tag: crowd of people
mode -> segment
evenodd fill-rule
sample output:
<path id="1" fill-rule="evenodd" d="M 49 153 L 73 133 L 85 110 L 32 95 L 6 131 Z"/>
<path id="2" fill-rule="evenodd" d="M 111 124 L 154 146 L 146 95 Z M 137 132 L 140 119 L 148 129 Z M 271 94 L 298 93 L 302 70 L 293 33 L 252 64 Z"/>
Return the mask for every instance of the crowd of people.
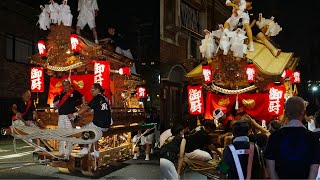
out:
<path id="1" fill-rule="evenodd" d="M 306 114 L 306 102 L 300 97 L 294 96 L 286 100 L 285 105 L 285 109 L 284 120 L 273 120 L 268 123 L 267 128 L 262 126 L 247 114 L 241 112 L 239 116 L 232 120 L 228 120 L 227 123 L 223 123 L 227 118 L 220 109 L 216 109 L 214 115 L 220 114 L 217 119 L 218 123 L 213 120 L 203 120 L 201 125 L 190 131 L 188 124 L 184 124 L 180 122 L 175 123 L 173 127 L 161 133 L 160 142 L 161 149 L 160 154 L 160 168 L 163 176 L 167 179 L 179 179 L 188 163 L 183 163 L 186 159 L 207 162 L 215 159 L 220 161 L 216 168 L 216 173 L 228 179 L 314 179 L 319 178 L 318 172 L 320 161 L 320 109 L 312 114 Z M 213 134 L 217 134 L 217 124 L 224 133 L 219 133 L 219 138 L 214 138 Z M 307 124 L 303 124 L 303 120 L 309 122 L 309 129 Z M 314 123 L 314 129 L 310 124 Z"/>

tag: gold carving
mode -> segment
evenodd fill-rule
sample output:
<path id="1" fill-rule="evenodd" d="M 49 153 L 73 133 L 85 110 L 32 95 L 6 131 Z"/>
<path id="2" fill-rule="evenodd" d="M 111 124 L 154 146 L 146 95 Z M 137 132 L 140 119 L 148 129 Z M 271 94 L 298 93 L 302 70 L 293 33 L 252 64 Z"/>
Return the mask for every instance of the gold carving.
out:
<path id="1" fill-rule="evenodd" d="M 62 86 L 62 82 L 60 80 L 55 86 L 55 88 L 58 88 Z"/>
<path id="2" fill-rule="evenodd" d="M 230 101 L 229 98 L 223 98 L 219 100 L 218 105 L 221 106 L 226 107 L 229 103 L 230 105 Z"/>
<path id="3" fill-rule="evenodd" d="M 254 107 L 255 107 L 255 101 L 252 99 L 243 99 L 242 102 L 243 105 L 248 108 L 251 109 Z"/>
<path id="4" fill-rule="evenodd" d="M 73 80 L 73 84 L 79 88 L 82 89 L 84 87 L 84 83 L 83 80 L 77 81 Z"/>

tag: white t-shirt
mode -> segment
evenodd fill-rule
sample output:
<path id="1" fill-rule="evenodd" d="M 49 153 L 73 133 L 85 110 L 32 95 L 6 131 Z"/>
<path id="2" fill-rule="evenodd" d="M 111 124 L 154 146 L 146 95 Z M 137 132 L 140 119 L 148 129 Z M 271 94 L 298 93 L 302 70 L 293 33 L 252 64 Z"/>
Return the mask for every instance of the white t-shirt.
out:
<path id="1" fill-rule="evenodd" d="M 311 119 L 310 122 L 308 120 L 308 130 L 313 131 L 316 129 L 315 124 L 313 119 Z"/>
<path id="2" fill-rule="evenodd" d="M 160 147 L 164 144 L 165 140 L 169 138 L 171 135 L 172 137 L 171 129 L 167 129 L 167 130 L 163 132 L 160 136 Z"/>

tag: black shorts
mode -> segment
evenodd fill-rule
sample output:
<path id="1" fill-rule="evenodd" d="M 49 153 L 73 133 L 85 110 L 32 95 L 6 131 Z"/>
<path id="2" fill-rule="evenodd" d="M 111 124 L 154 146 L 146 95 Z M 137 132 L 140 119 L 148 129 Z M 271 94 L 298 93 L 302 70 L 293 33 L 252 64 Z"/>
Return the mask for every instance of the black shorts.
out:
<path id="1" fill-rule="evenodd" d="M 259 26 L 255 25 L 251 28 L 252 34 L 253 36 L 257 36 L 260 32 L 263 32 L 257 27 Z"/>

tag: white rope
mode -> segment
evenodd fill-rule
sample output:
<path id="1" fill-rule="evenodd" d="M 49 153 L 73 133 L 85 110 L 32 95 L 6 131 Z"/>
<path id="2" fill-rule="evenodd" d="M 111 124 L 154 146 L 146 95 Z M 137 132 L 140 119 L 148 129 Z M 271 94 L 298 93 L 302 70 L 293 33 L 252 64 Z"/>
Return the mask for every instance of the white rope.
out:
<path id="1" fill-rule="evenodd" d="M 13 125 L 9 128 L 11 128 L 12 136 L 17 139 L 21 139 L 28 144 L 34 147 L 40 147 L 33 142 L 29 142 L 28 139 L 39 139 L 52 140 L 67 141 L 73 144 L 91 144 L 97 141 L 101 138 L 101 135 L 98 130 L 94 128 L 74 129 L 67 128 L 51 129 L 41 129 L 33 127 L 23 126 L 17 126 Z M 76 138 L 72 136 L 81 133 L 90 131 L 94 133 L 94 138 L 85 140 L 81 138 Z M 56 156 L 48 151 L 44 150 L 46 152 L 52 156 L 59 159 L 65 159 Z M 23 135 L 18 132 L 21 131 L 27 134 L 29 135 Z"/>

